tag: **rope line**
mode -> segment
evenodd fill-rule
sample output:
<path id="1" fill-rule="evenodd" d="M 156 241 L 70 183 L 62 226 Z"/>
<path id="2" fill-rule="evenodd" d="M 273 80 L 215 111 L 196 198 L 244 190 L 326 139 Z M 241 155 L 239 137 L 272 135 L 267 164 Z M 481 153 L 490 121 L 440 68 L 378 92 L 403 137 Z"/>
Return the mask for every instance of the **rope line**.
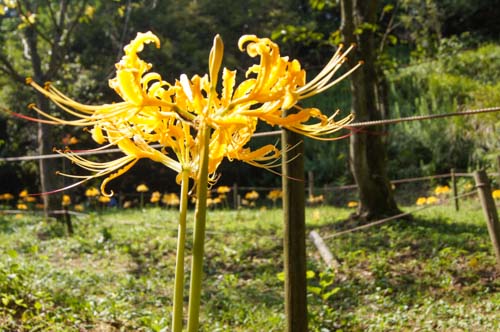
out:
<path id="1" fill-rule="evenodd" d="M 453 199 L 453 200 L 477 194 L 478 192 L 475 191 L 463 194 L 462 194 L 455 197 L 449 198 L 445 200 L 441 203 L 436 205 L 429 205 L 425 206 L 406 212 L 402 213 L 389 217 L 356 227 L 346 230 L 342 231 L 323 237 L 323 239 L 328 239 L 332 238 L 349 233 L 368 228 L 388 222 L 397 219 L 404 217 L 423 210 L 434 207 L 443 205 L 447 203 Z"/>
<path id="2" fill-rule="evenodd" d="M 380 125 L 400 123 L 403 122 L 418 121 L 449 117 L 456 116 L 464 116 L 485 113 L 497 112 L 500 111 L 500 106 L 496 106 L 498 107 L 493 107 L 476 109 L 450 113 L 442 114 L 423 115 L 417 116 L 411 116 L 402 118 L 394 119 L 390 119 L 370 121 L 355 123 L 346 126 L 347 128 L 352 127 L 360 127 Z"/>
<path id="3" fill-rule="evenodd" d="M 500 111 L 500 106 L 494 107 L 476 109 L 450 113 L 429 115 L 413 116 L 395 119 L 368 121 L 353 123 L 344 127 L 348 129 L 353 129 L 359 127 L 363 127 L 381 125 L 401 123 L 402 122 L 419 121 L 433 119 L 456 116 L 464 116 L 485 113 L 497 112 Z M 0 162 L 40 160 L 44 159 L 63 158 L 64 154 L 51 154 L 47 155 L 28 156 L 14 157 L 6 157 L 0 158 Z M 112 149 L 98 151 L 80 152 L 75 152 L 75 154 L 80 156 L 101 154 L 122 152 L 120 149 L 116 148 Z M 253 134 L 252 137 L 264 137 L 281 135 L 282 131 L 277 129 L 276 131 L 262 132 Z M 150 145 L 154 148 L 160 148 L 160 144 Z M 355 129 L 354 131 L 359 131 L 359 129 Z"/>

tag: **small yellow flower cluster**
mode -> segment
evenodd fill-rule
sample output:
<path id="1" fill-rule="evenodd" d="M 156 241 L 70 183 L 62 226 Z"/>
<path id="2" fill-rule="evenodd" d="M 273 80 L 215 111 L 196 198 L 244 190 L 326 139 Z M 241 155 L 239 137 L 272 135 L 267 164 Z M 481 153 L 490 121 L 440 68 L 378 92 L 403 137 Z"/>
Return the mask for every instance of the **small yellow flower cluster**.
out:
<path id="1" fill-rule="evenodd" d="M 435 189 L 434 191 L 435 195 L 445 195 L 450 193 L 450 189 L 449 186 L 445 185 L 444 186 L 438 185 Z"/>
<path id="2" fill-rule="evenodd" d="M 282 194 L 282 190 L 276 189 L 273 190 L 271 190 L 266 197 L 274 202 L 279 199 L 282 198 L 283 192 Z"/>
<path id="3" fill-rule="evenodd" d="M 163 203 L 168 206 L 172 207 L 173 206 L 177 206 L 180 204 L 180 200 L 178 195 L 175 193 L 167 193 L 162 196 L 162 203 Z"/>
<path id="4" fill-rule="evenodd" d="M 256 201 L 260 196 L 258 192 L 254 190 L 251 191 L 246 193 L 245 195 L 245 199 L 251 201 Z"/>
<path id="5" fill-rule="evenodd" d="M 497 200 L 500 200 L 500 189 L 499 189 L 492 191 L 492 197 Z"/>
<path id="6" fill-rule="evenodd" d="M 5 193 L 0 195 L 0 201 L 10 201 L 14 199 L 14 196 L 10 193 Z"/>
<path id="7" fill-rule="evenodd" d="M 100 191 L 96 188 L 95 187 L 91 187 L 85 190 L 85 196 L 91 198 L 96 197 L 100 195 Z"/>
<path id="8" fill-rule="evenodd" d="M 230 192 L 231 190 L 231 188 L 227 186 L 220 186 L 216 188 L 216 192 L 219 194 L 226 194 Z"/>
<path id="9" fill-rule="evenodd" d="M 320 194 L 322 195 L 315 196 L 313 195 L 309 195 L 308 199 L 307 197 L 307 202 L 310 204 L 314 205 L 316 204 L 320 204 L 324 202 L 324 195 Z"/>
<path id="10" fill-rule="evenodd" d="M 65 194 L 62 196 L 62 200 L 61 205 L 64 207 L 69 207 L 67 206 L 71 205 L 71 197 L 69 195 Z"/>
<path id="11" fill-rule="evenodd" d="M 146 184 L 141 184 L 136 187 L 136 191 L 140 193 L 148 192 L 149 190 L 149 189 Z"/>
<path id="12" fill-rule="evenodd" d="M 347 207 L 350 208 L 354 208 L 358 206 L 359 205 L 357 201 L 350 201 L 347 203 Z"/>
<path id="13" fill-rule="evenodd" d="M 439 199 L 437 197 L 433 196 L 428 196 L 430 197 L 419 197 L 416 202 L 416 205 L 420 206 L 425 205 L 434 205 L 439 203 Z"/>
<path id="14" fill-rule="evenodd" d="M 151 194 L 150 201 L 151 203 L 156 204 L 160 202 L 161 198 L 161 193 L 159 191 L 155 191 Z"/>

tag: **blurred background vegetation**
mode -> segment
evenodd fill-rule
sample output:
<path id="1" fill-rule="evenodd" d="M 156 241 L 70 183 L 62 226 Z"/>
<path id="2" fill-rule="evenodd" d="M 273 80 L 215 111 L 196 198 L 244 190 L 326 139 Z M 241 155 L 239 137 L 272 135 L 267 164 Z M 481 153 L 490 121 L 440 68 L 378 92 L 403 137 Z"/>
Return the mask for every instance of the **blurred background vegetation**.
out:
<path id="1" fill-rule="evenodd" d="M 221 34 L 225 44 L 224 66 L 242 71 L 254 60 L 237 50 L 237 39 L 245 33 L 271 37 L 280 44 L 282 54 L 299 59 L 311 76 L 327 62 L 340 41 L 340 17 L 338 3 L 333 0 L 285 0 L 277 2 L 251 0 L 237 3 L 227 0 L 162 0 L 142 1 L 121 0 L 68 2 L 67 20 L 75 19 L 74 27 L 62 36 L 63 52 L 58 58 L 61 64 L 55 76 L 50 78 L 58 88 L 82 103 L 98 104 L 116 101 L 118 96 L 108 86 L 108 81 L 114 74 L 114 65 L 121 56 L 123 47 L 140 31 L 152 30 L 162 41 L 160 49 L 145 47 L 144 56 L 165 79 L 172 81 L 182 73 L 190 75 L 207 73 L 208 54 L 215 33 Z M 378 25 L 365 28 L 377 30 L 380 42 L 379 65 L 388 78 L 390 111 L 387 118 L 416 115 L 433 114 L 500 105 L 500 0 L 395 0 L 380 2 Z M 450 168 L 465 172 L 480 167 L 494 169 L 496 157 L 500 151 L 500 117 L 497 112 L 486 115 L 398 124 L 386 128 L 390 178 L 394 179 L 448 172 Z M 33 76 L 30 55 L 26 51 L 25 29 L 35 23 L 41 37 L 38 46 L 41 59 L 49 57 L 55 29 L 50 15 L 59 11 L 59 1 L 0 1 L 0 105 L 20 113 L 28 114 L 27 103 L 36 102 L 35 92 L 23 84 L 20 78 Z M 349 169 L 348 139 L 327 143 L 305 140 L 306 171 L 313 171 L 318 184 L 344 184 L 353 182 Z M 0 158 L 37 154 L 36 124 L 0 115 Z M 131 175 L 117 179 L 109 186 L 116 191 L 134 191 L 137 183 L 146 182 L 152 190 L 175 190 L 174 174 L 160 165 L 145 161 L 134 168 Z M 0 162 L 1 191 L 17 193 L 26 187 L 31 193 L 40 191 L 36 162 Z M 220 170 L 220 184 L 279 186 L 280 178 L 273 174 L 241 164 L 225 163 Z M 341 108 L 343 115 L 350 111 L 350 91 L 348 82 L 344 82 L 307 102 L 329 113 Z M 53 147 L 63 148 L 67 137 L 76 137 L 79 142 L 72 148 L 81 149 L 95 147 L 88 133 L 71 127 L 59 127 L 50 132 Z M 60 160 L 60 169 L 77 174 L 81 171 Z M 255 139 L 252 144 L 258 145 L 277 141 L 277 137 Z M 95 159 L 108 160 L 112 156 L 100 155 Z M 262 126 L 261 131 L 278 129 Z M 20 16 L 19 5 L 26 11 Z"/>

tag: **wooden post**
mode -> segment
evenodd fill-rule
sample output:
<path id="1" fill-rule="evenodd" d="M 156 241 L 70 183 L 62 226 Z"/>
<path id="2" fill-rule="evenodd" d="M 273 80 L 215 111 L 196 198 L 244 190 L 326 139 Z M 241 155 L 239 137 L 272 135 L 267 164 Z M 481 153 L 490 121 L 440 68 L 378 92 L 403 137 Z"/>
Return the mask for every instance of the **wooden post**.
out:
<path id="1" fill-rule="evenodd" d="M 458 196 L 457 191 L 457 185 L 455 173 L 455 169 L 453 168 L 452 167 L 451 172 L 452 187 L 453 193 L 453 198 L 455 206 L 455 210 L 458 211 L 459 211 L 459 202 L 457 196 Z"/>
<path id="2" fill-rule="evenodd" d="M 68 209 L 68 206 L 64 206 L 64 218 L 68 233 L 69 236 L 72 236 L 74 233 L 74 231 L 72 223 L 71 216 Z"/>
<path id="3" fill-rule="evenodd" d="M 497 261 L 497 270 L 500 270 L 500 225 L 496 208 L 491 192 L 491 189 L 488 178 L 484 170 L 474 172 L 474 176 L 479 196 L 483 209 L 487 224 L 488 230 L 496 257 Z"/>
<path id="4" fill-rule="evenodd" d="M 236 181 L 233 185 L 233 205 L 235 210 L 237 210 L 238 209 L 240 205 L 239 206 L 240 201 L 239 203 L 238 187 L 238 183 L 237 185 Z"/>
<path id="5" fill-rule="evenodd" d="M 497 178 L 497 183 L 500 188 L 500 155 L 498 155 L 497 158 L 497 173 L 498 171 Z"/>
<path id="6" fill-rule="evenodd" d="M 282 174 L 284 225 L 284 262 L 285 284 L 285 307 L 286 321 L 285 332 L 307 332 L 308 328 L 307 317 L 307 297 L 306 266 L 305 233 L 305 198 L 303 144 L 300 136 L 296 133 L 283 129 L 282 134 Z M 291 145 L 295 148 L 290 149 Z"/>

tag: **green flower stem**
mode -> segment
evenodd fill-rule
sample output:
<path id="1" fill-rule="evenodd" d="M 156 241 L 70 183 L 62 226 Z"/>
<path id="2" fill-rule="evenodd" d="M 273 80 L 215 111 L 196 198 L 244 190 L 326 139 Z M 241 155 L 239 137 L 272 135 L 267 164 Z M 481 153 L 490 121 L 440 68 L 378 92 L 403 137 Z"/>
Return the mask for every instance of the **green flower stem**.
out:
<path id="1" fill-rule="evenodd" d="M 186 232 L 186 221 L 188 200 L 189 178 L 189 170 L 183 170 L 182 172 L 180 206 L 180 210 L 178 230 L 177 251 L 174 286 L 173 307 L 172 330 L 174 332 L 182 332 L 183 316 L 183 302 L 184 280 L 184 256 Z"/>
<path id="2" fill-rule="evenodd" d="M 210 130 L 208 126 L 204 125 L 200 128 L 200 165 L 197 183 L 197 199 L 195 213 L 195 221 L 193 238 L 192 260 L 191 273 L 188 315 L 188 323 L 187 332 L 198 332 L 199 320 L 199 314 L 201 298 L 201 286 L 203 270 L 203 263 L 206 219 L 207 203 L 208 177 L 209 145 L 209 140 Z"/>

